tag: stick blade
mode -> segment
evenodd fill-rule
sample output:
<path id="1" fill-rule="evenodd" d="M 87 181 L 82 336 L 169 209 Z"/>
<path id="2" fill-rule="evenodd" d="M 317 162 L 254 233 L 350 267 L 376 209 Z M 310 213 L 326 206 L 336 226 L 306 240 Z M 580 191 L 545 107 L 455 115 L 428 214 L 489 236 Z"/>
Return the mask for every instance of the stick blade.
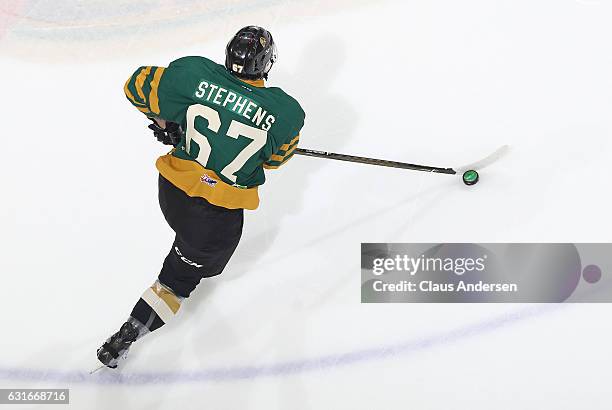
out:
<path id="1" fill-rule="evenodd" d="M 462 173 L 468 170 L 479 170 L 484 168 L 488 166 L 497 161 L 507 154 L 509 150 L 509 145 L 503 145 L 493 152 L 484 158 L 478 161 L 460 167 L 454 168 L 458 173 Z"/>

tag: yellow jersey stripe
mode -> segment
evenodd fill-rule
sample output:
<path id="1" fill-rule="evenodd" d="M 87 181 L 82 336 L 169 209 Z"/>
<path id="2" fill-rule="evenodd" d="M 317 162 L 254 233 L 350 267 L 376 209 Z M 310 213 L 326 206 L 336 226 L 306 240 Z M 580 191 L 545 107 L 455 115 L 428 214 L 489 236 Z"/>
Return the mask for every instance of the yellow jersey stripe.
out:
<path id="1" fill-rule="evenodd" d="M 279 150 L 283 150 L 285 151 L 289 149 L 291 145 L 292 145 L 297 142 L 298 142 L 300 135 L 298 134 L 295 138 L 288 143 L 282 145 L 279 149 Z"/>
<path id="2" fill-rule="evenodd" d="M 148 67 L 143 68 L 140 72 L 136 78 L 135 82 L 136 90 L 139 96 L 145 103 L 146 105 L 146 98 L 144 93 L 143 90 L 144 83 L 150 72 L 152 68 L 151 66 L 146 66 Z"/>
<path id="3" fill-rule="evenodd" d="M 240 208 L 253 210 L 257 208 L 259 204 L 258 188 L 256 187 L 245 189 L 238 188 L 225 183 L 219 178 L 215 172 L 205 169 L 198 163 L 194 161 L 185 160 L 175 157 L 170 153 L 159 158 L 156 163 L 157 168 L 162 176 L 169 180 L 175 186 L 183 191 L 188 195 L 194 197 L 202 197 L 212 204 L 230 209 L 235 209 Z M 213 186 L 209 185 L 201 180 L 204 175 L 217 181 Z"/>
<path id="4" fill-rule="evenodd" d="M 155 72 L 153 80 L 151 82 L 151 89 L 149 97 L 149 106 L 152 112 L 156 114 L 160 114 L 158 91 L 159 83 L 164 72 L 165 68 L 161 67 L 158 67 Z"/>
<path id="5" fill-rule="evenodd" d="M 246 79 L 242 79 L 240 80 L 250 85 L 260 88 L 264 87 L 264 81 L 263 79 L 253 80 Z"/>
<path id="6" fill-rule="evenodd" d="M 293 153 L 286 157 L 282 160 L 275 160 L 265 163 L 264 164 L 264 168 L 267 169 L 276 169 L 288 162 L 294 156 Z"/>
<path id="7" fill-rule="evenodd" d="M 283 155 L 277 155 L 275 154 L 271 156 L 270 161 L 277 161 L 284 162 L 287 158 L 291 156 L 297 147 L 297 144 L 295 145 Z"/>
<path id="8" fill-rule="evenodd" d="M 136 100 L 136 99 L 132 93 L 129 89 L 129 84 L 131 83 L 132 77 L 130 77 L 126 82 L 124 86 L 124 92 L 125 94 L 131 102 L 133 104 L 139 106 L 143 106 L 146 105 L 142 103 Z"/>
<path id="9" fill-rule="evenodd" d="M 297 148 L 298 144 L 296 142 L 284 155 L 284 157 L 286 157 L 293 153 Z"/>

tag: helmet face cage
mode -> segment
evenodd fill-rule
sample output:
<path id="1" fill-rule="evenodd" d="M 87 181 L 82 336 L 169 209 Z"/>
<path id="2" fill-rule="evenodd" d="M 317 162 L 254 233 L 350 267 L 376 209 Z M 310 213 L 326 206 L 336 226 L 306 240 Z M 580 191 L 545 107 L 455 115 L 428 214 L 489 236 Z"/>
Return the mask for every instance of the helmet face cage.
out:
<path id="1" fill-rule="evenodd" d="M 254 80 L 263 78 L 267 79 L 267 75 L 277 58 L 277 50 L 271 34 L 266 30 L 260 27 L 254 26 L 247 26 L 237 32 L 235 36 L 228 43 L 226 49 L 226 60 L 225 65 L 227 69 L 235 75 L 241 78 L 250 79 Z"/>

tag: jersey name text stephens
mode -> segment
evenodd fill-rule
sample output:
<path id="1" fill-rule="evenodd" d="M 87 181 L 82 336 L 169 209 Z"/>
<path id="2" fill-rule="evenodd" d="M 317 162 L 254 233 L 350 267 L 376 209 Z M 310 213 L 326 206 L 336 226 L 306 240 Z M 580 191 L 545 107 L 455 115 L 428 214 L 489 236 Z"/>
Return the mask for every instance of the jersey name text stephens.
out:
<path id="1" fill-rule="evenodd" d="M 276 119 L 274 115 L 268 113 L 268 111 L 250 99 L 218 85 L 208 81 L 202 80 L 199 84 L 198 89 L 195 93 L 196 97 L 213 103 L 220 106 L 225 107 L 229 106 L 232 111 L 241 115 L 265 131 L 269 131 Z"/>

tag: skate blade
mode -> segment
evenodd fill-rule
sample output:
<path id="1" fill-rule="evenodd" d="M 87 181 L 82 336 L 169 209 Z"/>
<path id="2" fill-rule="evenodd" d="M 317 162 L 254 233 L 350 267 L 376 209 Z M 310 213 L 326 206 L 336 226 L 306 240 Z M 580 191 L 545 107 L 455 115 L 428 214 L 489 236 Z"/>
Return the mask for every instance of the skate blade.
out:
<path id="1" fill-rule="evenodd" d="M 91 375 L 95 373 L 101 369 L 107 366 L 103 365 L 100 365 L 100 366 L 90 371 L 89 374 Z"/>

